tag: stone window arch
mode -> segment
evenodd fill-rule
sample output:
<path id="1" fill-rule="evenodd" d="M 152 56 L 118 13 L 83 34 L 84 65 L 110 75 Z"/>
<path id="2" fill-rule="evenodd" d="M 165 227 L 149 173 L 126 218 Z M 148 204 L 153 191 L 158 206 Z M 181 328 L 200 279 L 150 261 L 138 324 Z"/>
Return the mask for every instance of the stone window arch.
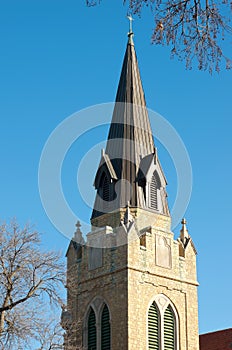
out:
<path id="1" fill-rule="evenodd" d="M 148 318 L 148 350 L 179 350 L 179 324 L 177 311 L 171 301 L 165 296 L 165 295 L 161 294 L 156 296 L 149 306 L 148 311 L 147 320 Z"/>
<path id="2" fill-rule="evenodd" d="M 101 297 L 95 297 L 89 305 L 86 312 L 84 319 L 83 330 L 83 350 L 111 350 L 111 316 L 109 307 L 105 300 Z M 95 320 L 95 330 L 93 326 Z M 94 338 L 95 334 L 97 336 Z M 96 339 L 96 341 L 93 340 Z"/>

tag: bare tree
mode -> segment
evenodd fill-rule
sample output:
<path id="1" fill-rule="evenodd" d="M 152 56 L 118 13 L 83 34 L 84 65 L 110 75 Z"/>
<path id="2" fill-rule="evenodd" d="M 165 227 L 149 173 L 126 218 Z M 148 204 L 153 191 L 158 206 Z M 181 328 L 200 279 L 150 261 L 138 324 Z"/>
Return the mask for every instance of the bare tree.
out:
<path id="1" fill-rule="evenodd" d="M 176 56 L 181 60 L 186 61 L 186 67 L 191 69 L 195 58 L 198 62 L 198 68 L 201 70 L 208 70 L 211 74 L 213 70 L 219 71 L 221 59 L 224 60 L 227 69 L 231 69 L 231 60 L 223 53 L 223 43 L 225 38 L 229 37 L 232 33 L 232 29 L 230 25 L 232 5 L 231 1 L 227 0 L 140 0 L 123 0 L 123 3 L 128 6 L 128 11 L 133 14 L 141 16 L 144 7 L 150 7 L 154 20 L 154 27 L 152 35 L 152 43 L 171 46 L 171 56 Z M 87 6 L 93 6 L 102 1 L 100 0 L 86 0 Z"/>
<path id="2" fill-rule="evenodd" d="M 53 328 L 55 324 L 50 321 L 50 305 L 58 305 L 62 303 L 61 299 L 62 289 L 65 277 L 64 266 L 59 254 L 53 251 L 47 252 L 41 251 L 39 234 L 29 226 L 25 226 L 22 230 L 14 220 L 10 225 L 4 224 L 0 226 L 0 348 L 5 350 L 12 349 L 32 349 L 31 340 L 34 340 L 42 344 L 42 333 L 45 338 L 50 324 L 50 333 L 54 335 L 53 340 L 57 339 L 56 334 L 57 327 Z M 58 349 L 58 347 L 49 347 L 40 347 L 40 349 Z M 61 338 L 58 339 L 61 344 Z"/>
<path id="3" fill-rule="evenodd" d="M 38 329 L 36 337 L 37 342 L 38 346 L 37 345 L 36 350 L 63 350 L 64 348 L 64 331 L 60 323 L 60 319 L 56 317 L 52 318 L 49 319 L 51 320 L 47 321 L 43 320 L 43 323 L 38 325 Z"/>

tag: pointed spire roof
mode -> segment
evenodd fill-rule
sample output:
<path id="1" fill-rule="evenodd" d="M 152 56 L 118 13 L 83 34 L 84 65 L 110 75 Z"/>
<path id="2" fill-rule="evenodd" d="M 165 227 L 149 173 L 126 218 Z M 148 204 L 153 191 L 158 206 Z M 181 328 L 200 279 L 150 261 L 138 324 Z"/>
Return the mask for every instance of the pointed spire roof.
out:
<path id="1" fill-rule="evenodd" d="M 116 96 L 116 102 L 108 137 L 108 140 L 119 138 L 132 140 L 134 143 L 134 148 L 140 147 L 138 146 L 142 144 L 142 150 L 135 151 L 134 158 L 136 154 L 140 156 L 154 152 L 154 145 L 151 128 L 146 107 L 145 97 L 140 74 L 136 53 L 133 41 L 133 32 L 128 33 L 128 41 L 123 63 L 120 79 Z M 107 143 L 106 153 L 110 156 L 111 151 L 110 142 Z M 121 151 L 121 156 L 124 156 L 122 149 Z"/>
<path id="2" fill-rule="evenodd" d="M 109 131 L 106 149 L 104 155 L 110 159 L 109 165 L 113 168 L 117 178 L 117 181 L 110 176 L 109 182 L 116 181 L 115 189 L 117 200 L 114 201 L 114 207 L 111 206 L 111 211 L 120 208 L 126 207 L 129 201 L 130 206 L 134 207 L 147 208 L 146 199 L 144 193 L 145 172 L 149 170 L 152 164 L 156 164 L 159 169 L 158 173 L 163 172 L 157 159 L 150 123 L 146 106 L 146 102 L 133 40 L 133 32 L 130 30 L 121 72 L 112 119 Z M 101 160 L 95 179 L 95 186 L 98 190 L 101 183 L 101 177 L 103 173 L 104 163 L 104 159 Z M 93 218 L 102 214 L 97 210 L 98 204 L 98 199 L 96 199 L 92 217 Z M 167 186 L 165 178 L 161 182 L 163 187 Z"/>

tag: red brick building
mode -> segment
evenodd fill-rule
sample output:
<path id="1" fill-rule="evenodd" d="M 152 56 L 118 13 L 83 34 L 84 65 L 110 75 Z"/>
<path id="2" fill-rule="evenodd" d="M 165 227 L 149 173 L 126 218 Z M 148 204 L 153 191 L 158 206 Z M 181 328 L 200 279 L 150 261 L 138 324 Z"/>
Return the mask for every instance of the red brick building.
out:
<path id="1" fill-rule="evenodd" d="M 232 328 L 224 330 L 222 330 L 200 335 L 200 350 L 231 350 L 232 348 Z"/>

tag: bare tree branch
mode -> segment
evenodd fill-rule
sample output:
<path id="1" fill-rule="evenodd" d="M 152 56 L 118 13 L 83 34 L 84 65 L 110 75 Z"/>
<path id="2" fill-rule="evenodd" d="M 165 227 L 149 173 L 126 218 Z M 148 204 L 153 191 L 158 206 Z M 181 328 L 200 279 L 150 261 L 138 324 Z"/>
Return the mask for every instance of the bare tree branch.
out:
<path id="1" fill-rule="evenodd" d="M 62 289 L 64 284 L 65 274 L 65 268 L 60 256 L 57 252 L 42 252 L 40 246 L 40 236 L 32 227 L 26 226 L 22 230 L 14 220 L 10 225 L 2 224 L 0 227 L 0 349 L 31 349 L 31 339 L 41 340 L 43 335 L 48 334 L 49 324 L 51 325 L 50 334 L 57 339 L 55 335 L 59 326 L 54 327 L 54 322 L 50 320 L 48 309 L 49 304 L 58 306 L 63 304 L 61 299 Z M 61 350 L 63 341 L 59 338 L 59 344 Z M 58 349 L 58 342 L 55 347 L 51 347 L 48 349 Z M 64 332 L 60 329 L 60 333 Z"/>
<path id="2" fill-rule="evenodd" d="M 228 0 L 140 0 L 123 0 L 124 5 L 127 5 L 128 9 L 132 14 L 141 16 L 144 7 L 150 7 L 154 19 L 155 25 L 152 35 L 152 43 L 171 46 L 171 57 L 176 56 L 181 60 L 186 61 L 186 68 L 191 69 L 194 60 L 198 61 L 198 68 L 201 70 L 208 70 L 211 74 L 214 69 L 219 72 L 220 68 L 221 59 L 223 59 L 226 65 L 226 69 L 231 69 L 231 59 L 225 55 L 222 48 L 224 40 L 232 34 L 232 28 L 230 25 L 232 5 Z M 86 0 L 87 6 L 94 6 L 102 1 Z"/>

